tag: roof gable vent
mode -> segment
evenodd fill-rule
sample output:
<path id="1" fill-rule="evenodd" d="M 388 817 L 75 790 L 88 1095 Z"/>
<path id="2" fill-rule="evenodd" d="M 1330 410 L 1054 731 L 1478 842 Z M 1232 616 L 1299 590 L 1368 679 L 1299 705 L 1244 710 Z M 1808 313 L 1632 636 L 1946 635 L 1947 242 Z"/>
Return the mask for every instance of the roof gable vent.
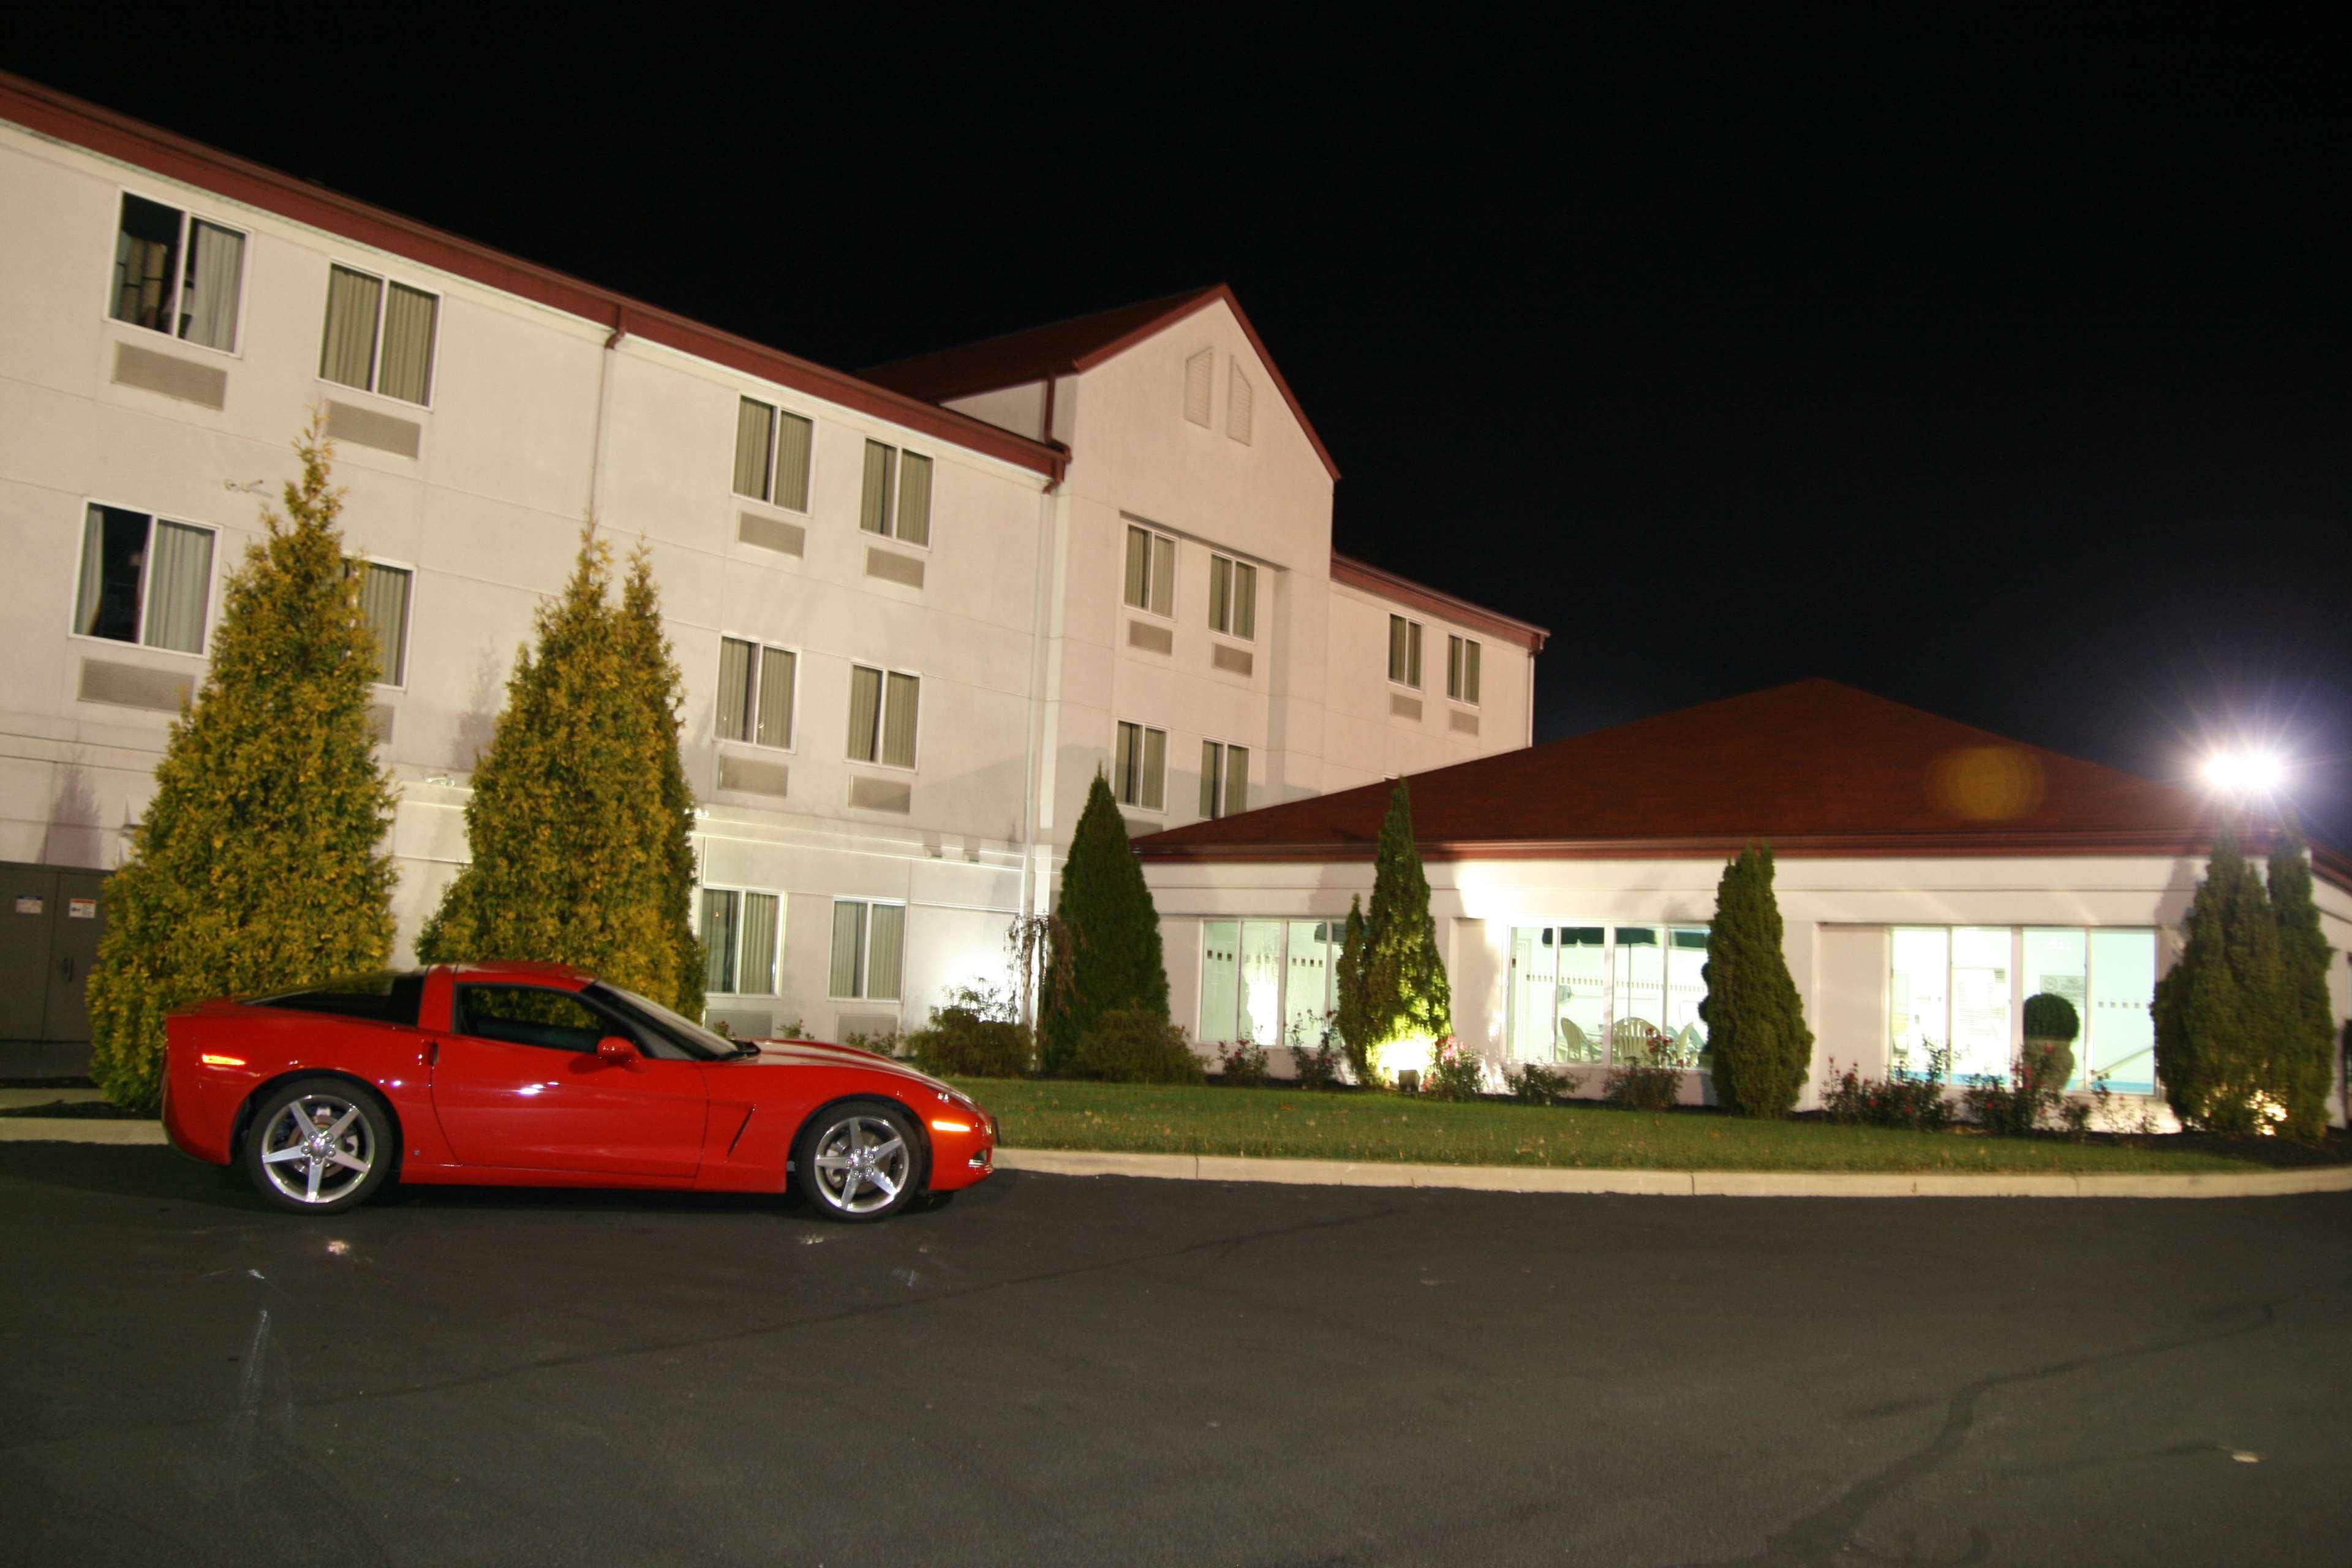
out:
<path id="1" fill-rule="evenodd" d="M 1252 442 L 1254 391 L 1237 359 L 1231 365 L 1228 405 L 1227 432 L 1232 439 L 1246 445 Z"/>
<path id="2" fill-rule="evenodd" d="M 1185 374 L 1185 418 L 1203 427 L 1212 427 L 1212 411 L 1213 349 L 1204 348 L 1187 360 Z"/>

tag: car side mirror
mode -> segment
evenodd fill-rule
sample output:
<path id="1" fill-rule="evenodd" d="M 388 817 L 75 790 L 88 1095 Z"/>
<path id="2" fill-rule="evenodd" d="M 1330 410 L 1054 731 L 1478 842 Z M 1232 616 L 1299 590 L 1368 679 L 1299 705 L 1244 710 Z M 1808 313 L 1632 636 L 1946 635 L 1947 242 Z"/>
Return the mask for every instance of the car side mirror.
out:
<path id="1" fill-rule="evenodd" d="M 594 1053 L 600 1061 L 612 1065 L 625 1065 L 634 1063 L 639 1059 L 640 1054 L 635 1045 L 625 1037 L 615 1035 L 609 1035 L 598 1039 Z"/>

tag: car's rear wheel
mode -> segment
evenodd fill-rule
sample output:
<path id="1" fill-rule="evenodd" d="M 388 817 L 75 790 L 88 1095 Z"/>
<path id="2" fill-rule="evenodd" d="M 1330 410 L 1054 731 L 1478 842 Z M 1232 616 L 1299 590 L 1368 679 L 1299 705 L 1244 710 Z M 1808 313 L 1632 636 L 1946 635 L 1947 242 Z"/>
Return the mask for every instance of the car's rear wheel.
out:
<path id="1" fill-rule="evenodd" d="M 309 1079 L 286 1085 L 269 1096 L 254 1116 L 242 1159 L 255 1187 L 272 1204 L 299 1213 L 333 1214 L 364 1202 L 384 1183 L 394 1160 L 394 1143 L 389 1115 L 373 1094 L 343 1079 Z"/>
<path id="2" fill-rule="evenodd" d="M 810 1121 L 794 1143 L 794 1177 L 812 1207 L 830 1218 L 861 1222 L 883 1219 L 907 1206 L 920 1192 L 924 1173 L 924 1149 L 909 1118 L 898 1109 L 880 1101 L 861 1100 L 829 1107 Z"/>

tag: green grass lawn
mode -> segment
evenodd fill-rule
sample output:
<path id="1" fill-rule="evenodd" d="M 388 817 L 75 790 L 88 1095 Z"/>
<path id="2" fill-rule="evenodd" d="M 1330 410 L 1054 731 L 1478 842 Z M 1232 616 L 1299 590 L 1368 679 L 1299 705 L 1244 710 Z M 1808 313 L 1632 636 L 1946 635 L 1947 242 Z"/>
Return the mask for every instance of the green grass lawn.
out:
<path id="1" fill-rule="evenodd" d="M 1064 1081 L 963 1079 L 958 1084 L 997 1117 L 1007 1147 L 1468 1164 L 1637 1169 L 1889 1172 L 2214 1172 L 2263 1170 L 2263 1163 L 2205 1151 L 2096 1140 L 2078 1143 L 2056 1137 L 2020 1139 L 1838 1126 L 1817 1121 L 1764 1122 L 1708 1114 L 1654 1114 L 1590 1105 L 1541 1108 L 1494 1102 L 1454 1104 L 1410 1100 L 1396 1095 L 1121 1085 Z"/>

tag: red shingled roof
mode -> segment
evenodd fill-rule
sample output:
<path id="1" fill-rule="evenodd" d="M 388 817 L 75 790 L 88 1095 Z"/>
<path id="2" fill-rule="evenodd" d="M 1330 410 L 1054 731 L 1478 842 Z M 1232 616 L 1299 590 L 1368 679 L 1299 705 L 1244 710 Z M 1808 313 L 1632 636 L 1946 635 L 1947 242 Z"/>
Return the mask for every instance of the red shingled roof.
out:
<path id="1" fill-rule="evenodd" d="M 858 374 L 865 381 L 935 404 L 1083 372 L 1216 303 L 1226 304 L 1333 480 L 1339 479 L 1338 468 L 1229 286 L 1218 284 L 870 367 Z"/>
<path id="2" fill-rule="evenodd" d="M 2038 748 L 1818 678 L 1411 776 L 1415 833 L 1425 858 L 1715 858 L 1762 839 L 1784 853 L 1841 856 L 2205 853 L 2221 816 L 2204 794 Z M 1357 859 L 1371 858 L 1391 787 L 1382 783 L 1173 829 L 1135 840 L 1138 854 L 1155 860 Z M 2315 847 L 2315 869 L 2352 887 L 2352 860 Z"/>

